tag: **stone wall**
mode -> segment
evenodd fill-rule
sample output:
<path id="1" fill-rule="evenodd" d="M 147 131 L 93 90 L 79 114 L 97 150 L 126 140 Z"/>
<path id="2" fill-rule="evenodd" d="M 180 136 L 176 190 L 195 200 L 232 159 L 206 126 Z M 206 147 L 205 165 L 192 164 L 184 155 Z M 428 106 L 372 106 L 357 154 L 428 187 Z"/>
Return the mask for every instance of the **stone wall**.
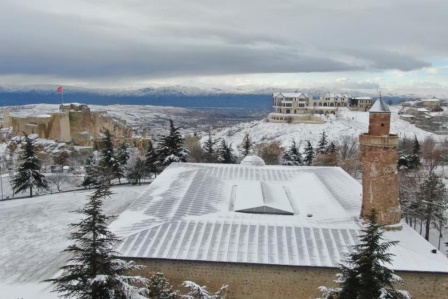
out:
<path id="1" fill-rule="evenodd" d="M 321 295 L 317 288 L 322 285 L 329 286 L 335 286 L 334 281 L 339 270 L 335 268 L 287 266 L 252 264 L 224 263 L 197 261 L 185 261 L 154 259 L 133 259 L 138 264 L 147 265 L 139 273 L 148 278 L 156 272 L 163 272 L 175 289 L 181 289 L 180 285 L 186 280 L 191 280 L 202 285 L 206 285 L 210 291 L 216 291 L 223 285 L 229 285 L 228 298 L 237 299 L 241 298 L 248 299 L 252 298 L 263 299 L 296 298 L 300 299 L 317 298 Z M 397 272 L 404 280 L 406 284 L 397 286 L 398 289 L 404 289 L 409 291 L 414 299 L 433 299 L 447 298 L 448 274 L 413 272 Z"/>
<path id="2" fill-rule="evenodd" d="M 93 146 L 93 140 L 101 138 L 101 134 L 108 130 L 117 138 L 120 139 L 119 143 L 132 139 L 132 128 L 123 121 L 114 118 L 108 115 L 106 111 L 91 111 L 87 105 L 69 104 L 60 106 L 60 111 L 47 116 L 33 117 L 35 116 L 21 117 L 14 117 L 10 118 L 14 136 L 22 135 L 24 131 L 27 135 L 36 134 L 41 138 L 49 139 L 53 140 L 58 139 L 66 140 L 73 139 L 75 145 L 84 146 Z"/>

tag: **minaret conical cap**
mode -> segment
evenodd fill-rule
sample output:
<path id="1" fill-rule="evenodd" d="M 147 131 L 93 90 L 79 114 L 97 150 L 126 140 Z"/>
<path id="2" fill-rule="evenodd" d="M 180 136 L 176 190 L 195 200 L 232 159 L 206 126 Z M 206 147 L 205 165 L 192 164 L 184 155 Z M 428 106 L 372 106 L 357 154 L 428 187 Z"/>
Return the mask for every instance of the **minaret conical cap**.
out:
<path id="1" fill-rule="evenodd" d="M 382 98 L 383 97 L 381 97 L 377 99 L 377 100 L 373 105 L 369 111 L 369 112 L 378 113 L 390 113 L 390 110 L 387 104 L 385 104 Z"/>

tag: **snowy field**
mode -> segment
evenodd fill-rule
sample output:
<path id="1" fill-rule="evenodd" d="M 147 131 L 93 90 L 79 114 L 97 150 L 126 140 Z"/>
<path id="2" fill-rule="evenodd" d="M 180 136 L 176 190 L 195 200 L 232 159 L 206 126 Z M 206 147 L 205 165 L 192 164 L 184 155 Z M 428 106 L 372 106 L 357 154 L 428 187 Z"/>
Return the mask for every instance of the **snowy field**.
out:
<path id="1" fill-rule="evenodd" d="M 92 191 L 75 191 L 77 192 L 62 193 L 26 199 L 19 199 L 0 202 L 0 298 L 11 299 L 21 298 L 26 299 L 57 298 L 56 294 L 50 292 L 49 284 L 38 282 L 54 276 L 67 258 L 61 251 L 71 243 L 67 238 L 69 234 L 68 224 L 78 222 L 81 216 L 70 212 L 82 207 Z M 113 194 L 111 198 L 104 201 L 104 210 L 107 215 L 119 215 L 148 185 L 136 186 L 127 185 L 112 188 Z"/>

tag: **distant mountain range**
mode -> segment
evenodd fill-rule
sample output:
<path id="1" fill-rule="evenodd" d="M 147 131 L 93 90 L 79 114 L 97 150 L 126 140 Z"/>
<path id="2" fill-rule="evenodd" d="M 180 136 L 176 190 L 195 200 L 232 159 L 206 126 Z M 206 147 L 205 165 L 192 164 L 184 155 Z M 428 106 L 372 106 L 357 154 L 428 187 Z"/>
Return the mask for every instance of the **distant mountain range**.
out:
<path id="1" fill-rule="evenodd" d="M 286 89 L 270 88 L 257 89 L 251 88 L 240 88 L 224 89 L 216 88 L 206 89 L 195 87 L 177 86 L 149 87 L 137 89 L 92 89 L 74 86 L 64 86 L 63 98 L 65 103 L 72 102 L 100 105 L 127 104 L 136 105 L 145 105 L 168 106 L 205 109 L 224 108 L 267 110 L 272 109 L 271 98 L 273 92 L 293 92 L 297 89 L 290 88 Z M 42 103 L 57 104 L 62 102 L 62 95 L 56 92 L 58 85 L 28 85 L 24 86 L 10 85 L 0 86 L 0 106 L 24 105 Z M 329 91 L 334 92 L 346 92 L 353 96 L 366 96 L 377 97 L 379 93 L 375 90 L 333 90 L 322 88 L 300 89 L 299 91 L 311 94 L 315 99 Z M 383 95 L 385 99 L 395 101 L 414 99 L 416 95 L 396 95 L 388 93 Z"/>

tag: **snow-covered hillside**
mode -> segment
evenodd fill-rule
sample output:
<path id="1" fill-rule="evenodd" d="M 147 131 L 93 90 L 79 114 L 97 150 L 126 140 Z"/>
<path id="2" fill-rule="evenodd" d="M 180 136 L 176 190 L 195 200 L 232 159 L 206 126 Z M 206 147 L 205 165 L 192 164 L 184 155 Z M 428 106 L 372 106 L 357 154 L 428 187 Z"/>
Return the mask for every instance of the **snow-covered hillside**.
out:
<path id="1" fill-rule="evenodd" d="M 305 146 L 305 141 L 310 141 L 313 145 L 317 144 L 321 133 L 325 131 L 328 137 L 328 140 L 336 142 L 343 136 L 351 136 L 358 138 L 359 134 L 368 132 L 369 112 L 354 112 L 342 107 L 337 117 L 332 115 L 327 118 L 322 116 L 327 121 L 323 124 L 298 124 L 276 123 L 270 123 L 265 120 L 239 124 L 235 126 L 220 130 L 219 129 L 212 132 L 212 138 L 222 138 L 231 143 L 235 147 L 241 143 L 246 133 L 249 135 L 253 142 L 258 143 L 275 140 L 280 141 L 286 147 L 292 143 L 292 139 L 298 142 L 302 141 L 301 146 Z M 417 128 L 408 122 L 399 119 L 398 112 L 400 107 L 396 106 L 391 106 L 391 133 L 396 134 L 400 137 L 406 137 L 413 138 L 415 134 L 419 140 L 423 140 L 427 136 L 431 136 L 438 141 L 442 141 L 447 137 L 442 135 L 436 135 Z M 202 142 L 204 142 L 208 137 L 204 135 Z"/>

